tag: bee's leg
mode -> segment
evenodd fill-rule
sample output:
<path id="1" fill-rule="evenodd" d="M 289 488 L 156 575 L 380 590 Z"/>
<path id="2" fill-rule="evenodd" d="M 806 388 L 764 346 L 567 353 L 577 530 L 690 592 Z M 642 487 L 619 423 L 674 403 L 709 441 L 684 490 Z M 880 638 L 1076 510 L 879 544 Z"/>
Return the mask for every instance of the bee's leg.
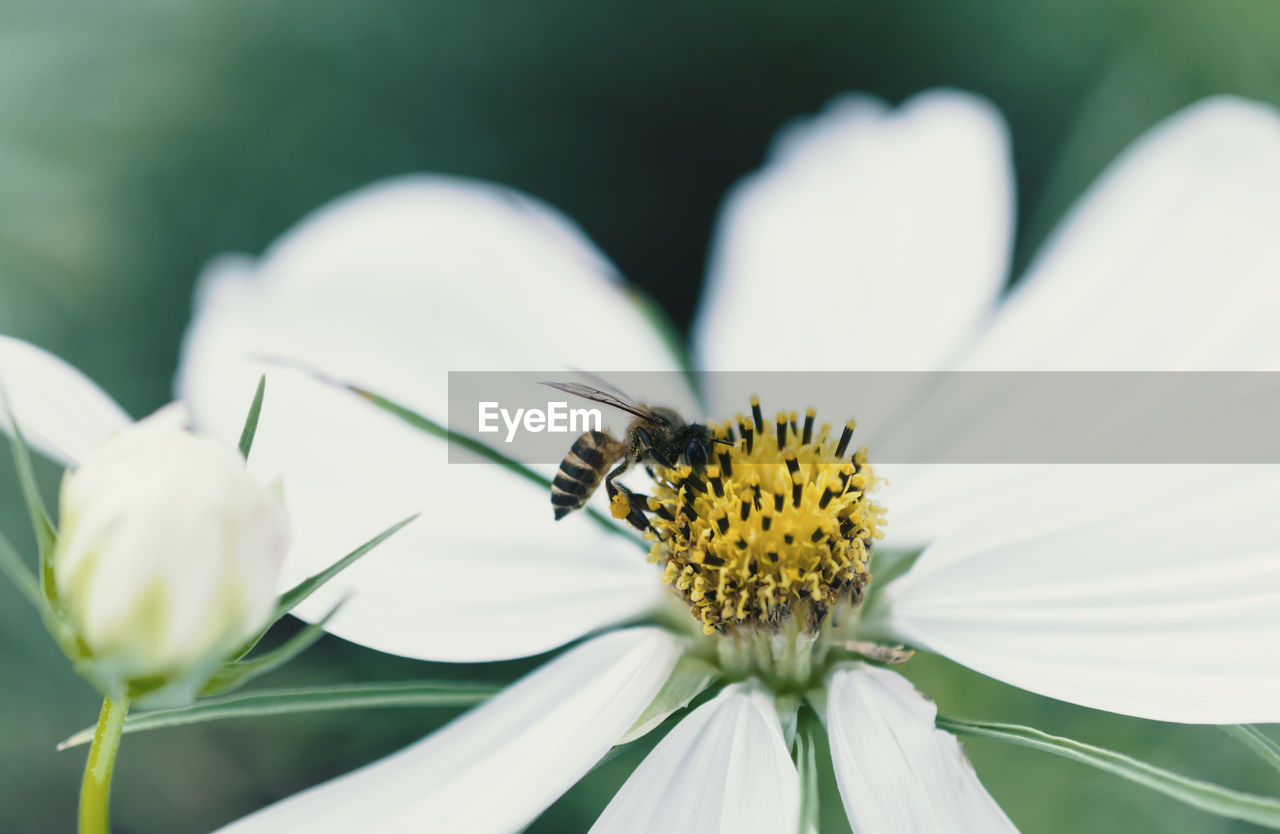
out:
<path id="1" fill-rule="evenodd" d="M 643 428 L 636 428 L 634 432 L 636 448 L 633 457 L 638 460 L 646 456 L 650 457 L 661 466 L 668 468 L 674 467 L 674 463 L 666 458 L 657 448 L 648 432 Z"/>
<path id="2" fill-rule="evenodd" d="M 610 500 L 611 514 L 616 518 L 624 519 L 635 528 L 643 532 L 650 527 L 644 512 L 647 507 L 647 500 L 620 484 L 615 484 L 614 479 L 626 471 L 631 463 L 630 458 L 625 459 L 605 477 L 606 490 Z"/>

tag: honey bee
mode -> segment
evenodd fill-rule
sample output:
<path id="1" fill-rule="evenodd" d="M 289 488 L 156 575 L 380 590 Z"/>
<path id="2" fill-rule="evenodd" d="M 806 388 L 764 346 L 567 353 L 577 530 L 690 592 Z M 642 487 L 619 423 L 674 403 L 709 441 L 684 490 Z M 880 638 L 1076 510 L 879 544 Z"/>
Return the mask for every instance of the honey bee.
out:
<path id="1" fill-rule="evenodd" d="M 585 505 L 603 479 L 611 502 L 620 493 L 627 499 L 629 510 L 625 520 L 641 531 L 648 529 L 649 524 L 644 512 L 648 503 L 624 486 L 613 481 L 635 464 L 653 463 L 668 468 L 685 464 L 699 471 L 708 464 L 715 441 L 705 425 L 687 423 L 674 409 L 637 403 L 620 392 L 612 393 L 577 383 L 545 382 L 549 387 L 623 410 L 634 417 L 621 441 L 606 431 L 588 431 L 578 438 L 564 458 L 552 483 L 551 498 L 556 521 Z"/>

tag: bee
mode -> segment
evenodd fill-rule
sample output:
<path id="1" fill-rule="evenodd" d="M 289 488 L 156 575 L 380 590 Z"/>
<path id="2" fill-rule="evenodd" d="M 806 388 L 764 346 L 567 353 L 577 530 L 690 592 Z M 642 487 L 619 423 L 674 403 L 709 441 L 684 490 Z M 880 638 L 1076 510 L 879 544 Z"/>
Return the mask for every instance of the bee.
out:
<path id="1" fill-rule="evenodd" d="M 674 409 L 637 403 L 620 392 L 612 393 L 577 383 L 545 382 L 549 387 L 619 409 L 633 416 L 622 441 L 606 431 L 588 431 L 578 438 L 564 458 L 552 483 L 551 498 L 556 521 L 585 505 L 603 479 L 610 500 L 620 493 L 627 499 L 629 510 L 626 521 L 641 531 L 648 529 L 649 524 L 644 512 L 647 502 L 614 480 L 634 465 L 652 463 L 669 468 L 685 464 L 699 472 L 710 460 L 712 444 L 716 442 L 705 425 L 687 423 Z"/>

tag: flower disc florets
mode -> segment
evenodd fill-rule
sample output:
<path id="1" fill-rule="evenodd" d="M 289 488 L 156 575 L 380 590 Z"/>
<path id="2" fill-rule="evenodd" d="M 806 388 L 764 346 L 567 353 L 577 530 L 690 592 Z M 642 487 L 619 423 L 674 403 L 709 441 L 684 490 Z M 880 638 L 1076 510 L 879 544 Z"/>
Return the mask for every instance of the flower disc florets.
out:
<path id="1" fill-rule="evenodd" d="M 712 426 L 717 460 L 697 472 L 687 466 L 655 469 L 656 486 L 650 499 L 652 548 L 649 559 L 665 564 L 663 580 L 674 585 L 708 633 L 746 626 L 775 630 L 794 616 L 804 630 L 815 632 L 833 606 L 847 600 L 857 605 L 871 576 L 868 571 L 873 540 L 880 537 L 884 511 L 866 496 L 877 483 L 863 448 L 848 454 L 854 423 L 849 420 L 837 441 L 831 438 L 828 424 L 814 432 L 815 412 L 810 409 L 799 427 L 794 414 L 779 413 L 773 426 L 766 427 L 758 401 L 753 397 L 751 423 L 738 416 L 735 421 Z"/>

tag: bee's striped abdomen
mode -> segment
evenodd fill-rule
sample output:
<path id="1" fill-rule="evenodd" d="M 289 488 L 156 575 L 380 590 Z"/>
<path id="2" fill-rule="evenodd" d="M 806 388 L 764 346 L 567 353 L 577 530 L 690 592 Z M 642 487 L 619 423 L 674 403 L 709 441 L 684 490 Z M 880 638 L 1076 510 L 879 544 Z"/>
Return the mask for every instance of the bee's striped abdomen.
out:
<path id="1" fill-rule="evenodd" d="M 593 431 L 582 434 L 575 442 L 563 460 L 552 484 L 551 499 L 557 521 L 584 505 L 599 485 L 608 467 L 620 457 L 623 449 L 622 445 L 609 434 L 601 431 Z"/>

